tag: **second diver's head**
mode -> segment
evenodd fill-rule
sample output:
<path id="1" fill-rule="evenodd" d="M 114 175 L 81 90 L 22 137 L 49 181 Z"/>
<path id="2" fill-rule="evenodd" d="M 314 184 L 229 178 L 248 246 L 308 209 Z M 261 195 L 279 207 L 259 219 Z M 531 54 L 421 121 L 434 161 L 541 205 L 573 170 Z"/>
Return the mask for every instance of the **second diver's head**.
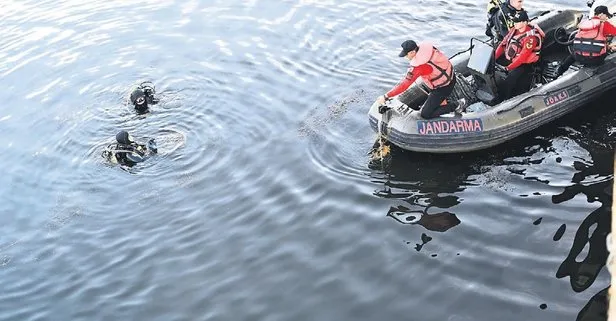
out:
<path id="1" fill-rule="evenodd" d="M 406 40 L 401 44 L 402 50 L 399 54 L 399 57 L 405 57 L 410 60 L 412 60 L 415 56 L 416 55 L 418 50 L 418 46 L 415 41 L 411 40 Z"/>
<path id="2" fill-rule="evenodd" d="M 518 12 L 513 16 L 512 20 L 514 23 L 514 28 L 519 31 L 524 31 L 528 25 L 529 21 L 528 13 L 524 10 L 522 10 Z"/>
<path id="3" fill-rule="evenodd" d="M 523 6 L 523 0 L 510 0 L 508 1 L 510 6 L 519 11 L 520 10 L 522 10 Z"/>
<path id="4" fill-rule="evenodd" d="M 133 143 L 134 143 L 134 141 L 130 134 L 126 131 L 122 130 L 116 134 L 116 142 L 122 145 L 129 145 Z"/>
<path id="5" fill-rule="evenodd" d="M 136 88 L 131 94 L 130 99 L 135 108 L 138 112 L 143 112 L 147 111 L 148 107 L 147 99 L 145 92 L 140 88 Z"/>

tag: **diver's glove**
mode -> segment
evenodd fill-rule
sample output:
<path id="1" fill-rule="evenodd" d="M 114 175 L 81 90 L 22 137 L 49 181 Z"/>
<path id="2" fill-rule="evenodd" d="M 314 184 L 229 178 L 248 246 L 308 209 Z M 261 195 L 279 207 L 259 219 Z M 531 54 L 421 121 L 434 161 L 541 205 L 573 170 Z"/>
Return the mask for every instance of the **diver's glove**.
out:
<path id="1" fill-rule="evenodd" d="M 155 141 L 154 138 L 150 138 L 152 139 L 148 140 L 147 146 L 149 151 L 152 153 L 157 153 L 157 146 Z"/>

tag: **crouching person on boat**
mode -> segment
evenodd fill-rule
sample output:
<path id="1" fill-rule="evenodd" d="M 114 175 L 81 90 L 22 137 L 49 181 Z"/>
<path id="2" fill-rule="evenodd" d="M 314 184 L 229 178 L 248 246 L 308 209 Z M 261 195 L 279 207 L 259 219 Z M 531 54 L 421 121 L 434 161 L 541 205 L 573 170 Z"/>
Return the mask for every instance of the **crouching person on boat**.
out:
<path id="1" fill-rule="evenodd" d="M 606 6 L 597 6 L 594 10 L 594 17 L 581 21 L 578 26 L 578 31 L 571 46 L 572 54 L 565 59 L 559 67 L 556 74 L 560 76 L 576 61 L 585 66 L 597 66 L 603 63 L 608 53 L 608 49 L 613 51 L 614 47 L 608 45 L 607 37 L 616 36 L 616 27 L 607 20 L 613 17 Z"/>
<path id="2" fill-rule="evenodd" d="M 537 26 L 529 24 L 529 20 L 527 12 L 522 10 L 513 17 L 514 26 L 505 37 L 496 49 L 495 56 L 497 63 L 504 55 L 506 68 L 498 65 L 495 67 L 508 74 L 498 88 L 500 102 L 506 100 L 514 96 L 525 92 L 529 90 L 531 85 L 533 69 L 535 65 L 539 60 L 543 40 L 545 36 L 542 30 Z"/>
<path id="3" fill-rule="evenodd" d="M 425 102 L 421 108 L 421 117 L 425 119 L 430 119 L 455 111 L 460 114 L 466 106 L 466 102 L 462 99 L 454 103 L 447 101 L 447 98 L 452 92 L 456 83 L 455 73 L 453 66 L 447 57 L 430 43 L 426 42 L 418 44 L 412 40 L 406 40 L 401 44 L 402 50 L 398 57 L 405 57 L 410 60 L 410 66 L 404 79 L 390 91 L 377 99 L 378 105 L 383 105 L 385 101 L 404 92 L 420 77 L 431 90 Z"/>

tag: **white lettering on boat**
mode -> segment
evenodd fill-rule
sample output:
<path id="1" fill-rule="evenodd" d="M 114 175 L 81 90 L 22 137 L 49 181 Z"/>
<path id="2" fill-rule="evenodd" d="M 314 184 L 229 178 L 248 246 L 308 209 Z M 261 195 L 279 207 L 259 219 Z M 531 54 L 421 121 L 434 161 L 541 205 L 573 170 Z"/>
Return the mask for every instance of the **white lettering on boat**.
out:
<path id="1" fill-rule="evenodd" d="M 568 99 L 570 97 L 566 89 L 565 89 L 544 98 L 544 102 L 546 106 L 550 106 Z"/>
<path id="2" fill-rule="evenodd" d="M 457 120 L 445 120 L 423 121 L 417 121 L 417 127 L 419 135 L 445 134 L 458 133 L 475 132 L 479 132 L 483 131 L 483 125 L 481 119 L 459 119 Z"/>

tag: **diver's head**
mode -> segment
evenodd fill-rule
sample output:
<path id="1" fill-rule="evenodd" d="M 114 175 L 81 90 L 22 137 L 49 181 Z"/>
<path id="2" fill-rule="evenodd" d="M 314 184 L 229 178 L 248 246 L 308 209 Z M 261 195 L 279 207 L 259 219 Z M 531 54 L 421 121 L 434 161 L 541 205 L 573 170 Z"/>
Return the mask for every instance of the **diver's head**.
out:
<path id="1" fill-rule="evenodd" d="M 513 16 L 512 20 L 514 23 L 514 28 L 519 31 L 524 31 L 524 29 L 528 26 L 529 20 L 528 13 L 524 10 L 522 10 L 518 12 Z"/>
<path id="2" fill-rule="evenodd" d="M 145 92 L 140 88 L 136 88 L 131 94 L 130 99 L 136 110 L 142 112 L 146 111 L 148 109 L 148 105 Z"/>
<path id="3" fill-rule="evenodd" d="M 129 145 L 132 143 L 134 143 L 134 141 L 130 134 L 126 131 L 123 130 L 116 134 L 116 141 L 120 144 L 125 145 Z"/>
<path id="4" fill-rule="evenodd" d="M 509 0 L 509 5 L 519 11 L 520 10 L 522 10 L 523 6 L 523 0 Z"/>
<path id="5" fill-rule="evenodd" d="M 406 40 L 401 44 L 402 50 L 399 54 L 399 57 L 405 57 L 410 60 L 412 60 L 415 56 L 416 55 L 418 50 L 418 46 L 415 41 L 411 40 Z"/>

